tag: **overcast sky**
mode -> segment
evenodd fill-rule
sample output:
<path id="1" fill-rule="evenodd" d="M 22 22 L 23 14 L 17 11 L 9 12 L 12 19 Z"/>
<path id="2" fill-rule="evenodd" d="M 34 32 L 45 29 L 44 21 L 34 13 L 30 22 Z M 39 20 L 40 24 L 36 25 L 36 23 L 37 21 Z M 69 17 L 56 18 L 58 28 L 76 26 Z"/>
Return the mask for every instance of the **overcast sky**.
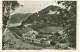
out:
<path id="1" fill-rule="evenodd" d="M 39 11 L 44 8 L 50 5 L 59 5 L 55 2 L 57 1 L 43 1 L 37 0 L 39 1 L 18 1 L 19 3 L 25 5 L 21 7 L 19 7 L 13 12 L 16 13 L 33 13 Z"/>

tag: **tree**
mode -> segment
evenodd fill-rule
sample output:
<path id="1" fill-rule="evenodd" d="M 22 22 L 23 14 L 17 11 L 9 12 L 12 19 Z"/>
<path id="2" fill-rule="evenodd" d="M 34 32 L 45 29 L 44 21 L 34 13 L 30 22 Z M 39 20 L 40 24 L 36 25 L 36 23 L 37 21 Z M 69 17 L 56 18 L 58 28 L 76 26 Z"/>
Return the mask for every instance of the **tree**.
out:
<path id="1" fill-rule="evenodd" d="M 16 1 L 3 1 L 2 6 L 2 10 L 3 8 L 2 12 L 3 12 L 2 16 L 3 22 L 3 33 L 5 29 L 8 21 L 10 19 L 10 15 L 12 10 L 15 10 L 15 8 L 21 5 Z M 4 46 L 6 44 L 5 40 L 4 36 L 5 37 L 3 34 L 3 38 L 2 41 L 3 39 L 2 44 L 3 42 L 2 46 L 4 47 L 1 48 L 5 49 Z"/>
<path id="2" fill-rule="evenodd" d="M 3 16 L 2 20 L 3 18 L 3 28 L 6 28 L 7 22 L 9 20 L 10 16 L 10 13 L 13 9 L 14 11 L 16 7 L 20 6 L 20 4 L 16 1 L 3 1 L 2 6 L 3 12 L 2 10 L 3 13 L 2 18 Z"/>
<path id="3" fill-rule="evenodd" d="M 63 23 L 62 24 L 64 28 L 65 32 L 68 36 L 70 42 L 72 42 L 71 46 L 75 48 L 76 48 L 76 1 L 58 1 L 58 4 L 63 4 L 61 5 L 65 6 L 65 9 L 61 11 L 63 12 L 61 13 L 63 17 L 60 17 L 63 19 Z"/>

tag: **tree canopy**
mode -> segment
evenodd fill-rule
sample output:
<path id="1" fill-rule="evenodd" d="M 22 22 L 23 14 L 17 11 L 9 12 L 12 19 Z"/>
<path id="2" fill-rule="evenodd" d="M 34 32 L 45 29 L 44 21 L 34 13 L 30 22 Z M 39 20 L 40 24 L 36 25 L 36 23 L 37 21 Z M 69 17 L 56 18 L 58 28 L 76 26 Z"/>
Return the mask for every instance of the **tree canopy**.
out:
<path id="1" fill-rule="evenodd" d="M 7 24 L 8 19 L 9 21 L 10 15 L 12 10 L 15 10 L 15 8 L 21 5 L 17 2 L 19 1 L 3 1 L 2 6 L 3 12 L 2 10 L 3 14 L 2 16 L 4 17 L 2 17 L 3 21 L 3 27 L 5 28 Z"/>
<path id="2" fill-rule="evenodd" d="M 62 24 L 64 28 L 66 34 L 68 35 L 70 42 L 72 42 L 72 47 L 76 47 L 76 1 L 58 1 L 58 4 L 61 4 L 66 7 L 64 8 L 66 9 L 62 10 L 61 16 L 62 14 L 61 18 L 64 20 Z"/>

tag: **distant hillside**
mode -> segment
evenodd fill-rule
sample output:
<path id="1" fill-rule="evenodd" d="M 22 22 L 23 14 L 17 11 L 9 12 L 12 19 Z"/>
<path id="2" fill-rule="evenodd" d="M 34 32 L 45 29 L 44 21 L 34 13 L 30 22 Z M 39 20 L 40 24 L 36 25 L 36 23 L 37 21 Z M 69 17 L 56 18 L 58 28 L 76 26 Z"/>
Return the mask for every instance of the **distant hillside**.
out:
<path id="1" fill-rule="evenodd" d="M 10 21 L 9 19 L 9 23 L 19 23 L 23 21 L 29 17 L 29 16 L 33 14 L 31 13 L 24 13 L 26 14 L 22 13 L 20 13 L 12 15 Z"/>
<path id="2" fill-rule="evenodd" d="M 23 23 L 22 22 L 23 20 L 24 22 L 26 18 L 27 19 L 31 14 L 32 16 L 32 13 L 28 13 L 22 14 L 24 13 L 20 13 L 12 15 L 8 22 L 8 25 L 10 25 L 10 24 L 15 26 L 16 25 Z"/>
<path id="3" fill-rule="evenodd" d="M 48 26 L 59 26 L 60 27 L 62 23 L 63 19 L 61 18 L 59 17 L 61 17 L 60 10 L 61 10 L 63 9 L 58 6 L 55 6 L 51 5 L 45 8 L 40 11 L 36 12 L 29 16 L 29 18 L 27 18 L 24 22 L 23 20 L 22 25 L 32 24 L 32 28 L 35 30 L 40 30 L 40 29 L 45 27 Z"/>
<path id="4" fill-rule="evenodd" d="M 62 19 L 60 19 L 59 15 L 60 17 L 60 10 L 61 10 L 63 9 L 57 6 L 56 6 L 51 5 L 43 9 L 42 10 L 32 14 L 33 15 L 29 16 L 30 17 L 21 23 L 24 25 L 28 23 L 32 24 L 33 26 L 33 27 L 37 28 L 40 27 L 38 28 L 43 27 L 50 25 L 53 26 L 60 26 L 61 22 L 62 24 Z"/>

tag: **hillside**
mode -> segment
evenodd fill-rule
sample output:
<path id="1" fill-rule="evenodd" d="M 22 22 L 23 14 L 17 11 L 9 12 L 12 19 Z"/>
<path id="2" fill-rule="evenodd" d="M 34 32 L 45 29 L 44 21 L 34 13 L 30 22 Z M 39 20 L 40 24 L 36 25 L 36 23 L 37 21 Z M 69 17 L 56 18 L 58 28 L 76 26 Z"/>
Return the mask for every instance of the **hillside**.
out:
<path id="1" fill-rule="evenodd" d="M 12 15 L 9 21 L 8 22 L 8 26 L 18 26 L 22 24 L 22 25 L 29 24 L 33 24 L 34 27 L 34 24 L 37 28 L 39 24 L 40 27 L 48 25 L 55 26 L 60 26 L 62 22 L 62 19 L 59 18 L 60 14 L 60 11 L 58 11 L 62 9 L 61 8 L 57 6 L 49 5 L 51 6 L 49 6 L 45 8 L 40 11 L 36 12 L 32 14 L 33 13 L 21 14 L 16 14 Z"/>
<path id="2" fill-rule="evenodd" d="M 31 14 L 32 16 L 32 13 L 28 13 L 22 14 L 23 13 L 20 13 L 12 15 L 8 22 L 8 26 L 14 26 L 21 25 L 22 22 L 26 20 L 24 19 L 27 19 Z"/>
<path id="3" fill-rule="evenodd" d="M 47 26 L 59 26 L 60 27 L 62 23 L 63 20 L 60 18 L 60 10 L 61 10 L 63 9 L 57 6 L 56 6 L 51 5 L 43 9 L 42 10 L 32 14 L 33 15 L 29 16 L 29 18 L 22 22 L 23 25 L 32 24 L 33 29 L 38 30 Z"/>

